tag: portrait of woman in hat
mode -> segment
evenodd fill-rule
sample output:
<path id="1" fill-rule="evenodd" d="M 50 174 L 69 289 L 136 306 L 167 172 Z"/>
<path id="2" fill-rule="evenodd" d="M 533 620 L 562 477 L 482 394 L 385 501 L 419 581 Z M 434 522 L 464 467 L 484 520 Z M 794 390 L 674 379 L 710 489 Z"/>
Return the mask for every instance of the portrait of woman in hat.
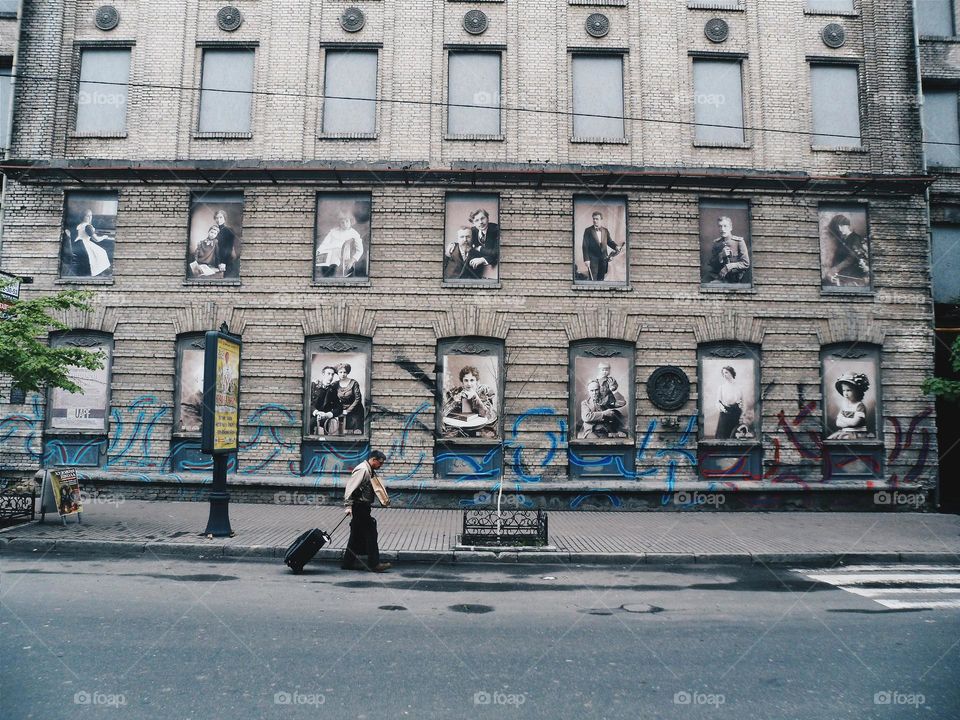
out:
<path id="1" fill-rule="evenodd" d="M 874 436 L 868 429 L 867 408 L 863 401 L 865 395 L 870 388 L 870 383 L 867 374 L 848 372 L 839 376 L 835 383 L 835 388 L 842 398 L 833 426 L 837 429 L 828 436 L 827 440 L 839 440 L 862 439 Z"/>

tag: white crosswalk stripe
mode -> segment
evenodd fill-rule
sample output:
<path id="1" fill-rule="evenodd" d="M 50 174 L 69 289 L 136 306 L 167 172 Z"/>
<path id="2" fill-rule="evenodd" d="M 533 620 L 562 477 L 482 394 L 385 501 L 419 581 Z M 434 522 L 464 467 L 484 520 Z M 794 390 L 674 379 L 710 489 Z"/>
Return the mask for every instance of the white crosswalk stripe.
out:
<path id="1" fill-rule="evenodd" d="M 912 609 L 960 609 L 960 568 L 928 565 L 860 565 L 828 569 L 799 569 L 793 570 L 811 580 L 829 584 L 856 595 L 870 599 L 889 609 L 905 610 Z"/>

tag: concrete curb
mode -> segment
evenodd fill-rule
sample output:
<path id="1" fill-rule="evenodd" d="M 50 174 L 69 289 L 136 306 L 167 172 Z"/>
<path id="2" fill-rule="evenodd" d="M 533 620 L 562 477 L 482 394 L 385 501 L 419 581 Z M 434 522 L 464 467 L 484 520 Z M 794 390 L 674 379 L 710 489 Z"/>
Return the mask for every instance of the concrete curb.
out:
<path id="1" fill-rule="evenodd" d="M 746 551 L 735 553 L 626 553 L 510 551 L 401 550 L 381 551 L 383 561 L 402 564 L 577 565 L 620 565 L 628 567 L 638 565 L 725 564 L 810 565 L 837 566 L 863 564 L 935 563 L 960 565 L 960 554 L 951 552 L 829 552 L 753 553 Z M 230 545 L 212 542 L 166 543 L 153 542 L 31 538 L 0 538 L 0 555 L 32 555 L 52 553 L 86 556 L 90 558 L 113 557 L 175 558 L 186 560 L 202 560 L 274 562 L 282 560 L 287 547 L 256 545 Z M 320 550 L 313 562 L 339 562 L 344 549 L 327 547 Z"/>

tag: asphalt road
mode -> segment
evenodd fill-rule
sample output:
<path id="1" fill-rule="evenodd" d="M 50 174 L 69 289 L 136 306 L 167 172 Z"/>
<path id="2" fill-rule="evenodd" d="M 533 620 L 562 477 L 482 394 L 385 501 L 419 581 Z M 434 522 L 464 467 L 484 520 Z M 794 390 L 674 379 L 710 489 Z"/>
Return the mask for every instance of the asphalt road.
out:
<path id="1" fill-rule="evenodd" d="M 783 568 L 752 566 L 585 567 L 581 566 L 408 566 L 383 575 L 341 571 L 330 564 L 315 565 L 297 578 L 279 564 L 228 562 L 214 564 L 150 559 L 86 561 L 63 555 L 0 557 L 0 716 L 5 720 L 99 717 L 195 719 L 224 718 L 699 718 L 944 718 L 959 718 L 960 610 L 898 611 Z"/>

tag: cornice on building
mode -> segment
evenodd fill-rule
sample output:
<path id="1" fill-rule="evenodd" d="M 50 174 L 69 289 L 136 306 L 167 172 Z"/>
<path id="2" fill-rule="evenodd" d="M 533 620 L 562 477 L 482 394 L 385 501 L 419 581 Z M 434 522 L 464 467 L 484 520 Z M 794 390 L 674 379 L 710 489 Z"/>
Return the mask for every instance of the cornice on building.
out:
<path id="1" fill-rule="evenodd" d="M 62 184 L 98 185 L 107 183 L 136 184 L 193 183 L 215 185 L 262 184 L 311 184 L 346 187 L 388 183 L 402 185 L 457 187 L 547 187 L 608 190 L 647 189 L 663 190 L 696 189 L 782 193 L 817 192 L 882 195 L 921 195 L 936 179 L 930 175 L 873 174 L 853 173 L 830 175 L 812 175 L 806 172 L 720 168 L 552 165 L 481 163 L 460 166 L 432 167 L 427 163 L 352 163 L 195 160 L 137 162 L 121 160 L 31 160 L 12 158 L 0 164 L 0 171 L 25 185 Z"/>

